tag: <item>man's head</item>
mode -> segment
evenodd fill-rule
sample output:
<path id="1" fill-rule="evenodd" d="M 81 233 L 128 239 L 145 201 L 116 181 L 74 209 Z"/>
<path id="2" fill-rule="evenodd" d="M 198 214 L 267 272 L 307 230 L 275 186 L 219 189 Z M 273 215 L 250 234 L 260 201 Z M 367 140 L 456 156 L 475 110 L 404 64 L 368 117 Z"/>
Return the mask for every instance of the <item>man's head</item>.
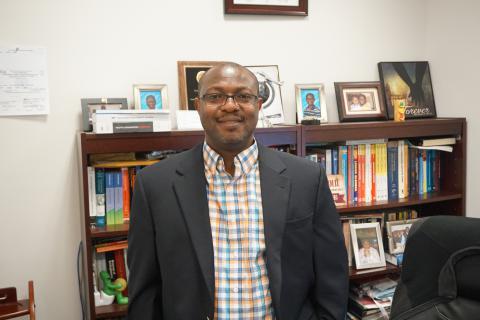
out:
<path id="1" fill-rule="evenodd" d="M 357 97 L 356 95 L 352 97 L 352 104 L 359 104 L 359 102 L 358 95 Z"/>
<path id="2" fill-rule="evenodd" d="M 148 95 L 146 98 L 146 102 L 148 109 L 155 109 L 156 105 L 156 100 L 154 96 L 152 95 Z"/>
<path id="3" fill-rule="evenodd" d="M 306 96 L 306 101 L 308 105 L 308 106 L 312 106 L 314 105 L 315 99 L 314 95 L 312 93 L 308 93 Z"/>
<path id="4" fill-rule="evenodd" d="M 253 135 L 258 119 L 258 115 L 262 101 L 258 97 L 259 90 L 256 76 L 246 68 L 235 63 L 227 62 L 215 66 L 208 70 L 200 80 L 198 88 L 199 97 L 196 98 L 195 105 L 206 133 L 206 141 L 212 148 L 221 154 L 223 152 L 238 153 L 249 147 L 253 141 Z M 232 98 L 228 97 L 224 104 L 213 101 L 215 99 L 209 99 L 213 95 L 223 97 L 221 95 L 238 96 L 237 101 Z"/>

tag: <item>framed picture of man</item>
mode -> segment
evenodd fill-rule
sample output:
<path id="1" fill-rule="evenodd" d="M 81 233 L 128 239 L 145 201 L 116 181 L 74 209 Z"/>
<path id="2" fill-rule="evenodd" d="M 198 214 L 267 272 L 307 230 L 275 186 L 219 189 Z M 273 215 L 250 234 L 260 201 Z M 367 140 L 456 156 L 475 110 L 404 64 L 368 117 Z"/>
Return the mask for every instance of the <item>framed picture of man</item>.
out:
<path id="1" fill-rule="evenodd" d="M 276 15 L 287 15 L 308 16 L 308 0 L 225 0 L 225 14 L 253 14 Z"/>
<path id="2" fill-rule="evenodd" d="M 142 84 L 138 85 L 134 85 L 134 93 L 135 109 L 148 110 L 157 110 L 168 109 L 168 99 L 167 86 L 163 84 Z"/>
<path id="3" fill-rule="evenodd" d="M 194 101 L 198 94 L 198 83 L 205 72 L 215 65 L 219 63 L 218 61 L 177 61 L 178 72 L 179 90 L 179 104 L 181 110 L 195 110 Z"/>
<path id="4" fill-rule="evenodd" d="M 389 242 L 389 252 L 392 254 L 396 254 L 403 253 L 404 251 L 408 235 L 412 225 L 417 219 L 412 219 L 410 220 L 390 221 L 386 222 L 387 235 Z"/>
<path id="5" fill-rule="evenodd" d="M 354 253 L 356 269 L 363 269 L 381 267 L 385 267 L 386 265 L 382 236 L 380 225 L 377 221 L 376 223 L 370 223 L 352 224 L 350 225 L 353 249 Z"/>
<path id="6" fill-rule="evenodd" d="M 334 82 L 339 118 L 340 122 L 365 121 L 380 120 L 384 120 L 387 118 L 381 86 L 380 82 Z"/>
<path id="7" fill-rule="evenodd" d="M 304 120 L 320 120 L 320 122 L 324 123 L 328 122 L 324 85 L 322 84 L 296 84 L 295 87 L 296 97 L 297 119 L 297 123 L 301 123 L 303 119 Z"/>
<path id="8" fill-rule="evenodd" d="M 405 109 L 405 119 L 426 118 L 432 118 L 436 117 L 436 111 L 429 65 L 427 61 L 419 61 L 417 62 L 382 62 L 378 63 L 378 67 L 380 75 L 380 79 L 384 89 L 389 119 L 394 119 L 394 106 L 403 102 Z"/>
<path id="9" fill-rule="evenodd" d="M 82 98 L 81 101 L 82 112 L 83 128 L 84 131 L 93 131 L 92 119 L 92 115 L 98 110 L 113 110 L 128 109 L 127 98 Z"/>

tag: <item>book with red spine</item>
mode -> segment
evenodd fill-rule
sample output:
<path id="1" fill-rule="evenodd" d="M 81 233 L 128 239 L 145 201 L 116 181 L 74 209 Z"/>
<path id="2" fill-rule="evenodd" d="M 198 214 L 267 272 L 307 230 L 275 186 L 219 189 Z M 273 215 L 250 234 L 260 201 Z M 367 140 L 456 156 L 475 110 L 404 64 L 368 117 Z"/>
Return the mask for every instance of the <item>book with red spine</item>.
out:
<path id="1" fill-rule="evenodd" d="M 126 267 L 125 268 L 124 250 L 122 249 L 114 251 L 115 266 L 117 274 L 117 278 L 123 278 L 126 282 L 127 278 Z M 124 296 L 128 296 L 127 288 L 125 288 L 122 292 Z"/>
<path id="2" fill-rule="evenodd" d="M 123 167 L 124 168 L 121 168 L 122 179 L 122 183 L 123 205 L 123 222 L 125 223 L 129 222 L 130 218 L 130 187 L 129 174 L 129 170 L 127 167 Z"/>

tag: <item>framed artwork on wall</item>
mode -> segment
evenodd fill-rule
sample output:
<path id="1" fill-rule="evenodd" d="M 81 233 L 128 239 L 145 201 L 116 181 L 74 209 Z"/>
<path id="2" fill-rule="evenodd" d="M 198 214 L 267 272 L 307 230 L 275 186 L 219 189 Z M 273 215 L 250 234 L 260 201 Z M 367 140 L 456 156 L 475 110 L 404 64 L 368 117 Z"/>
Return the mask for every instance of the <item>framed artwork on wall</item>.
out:
<path id="1" fill-rule="evenodd" d="M 384 103 L 384 99 L 380 82 L 334 82 L 338 113 L 340 122 L 364 121 L 379 120 L 385 120 L 387 116 Z"/>
<path id="2" fill-rule="evenodd" d="M 168 109 L 168 99 L 167 86 L 163 84 L 138 84 L 134 86 L 134 93 L 135 109 L 146 110 L 157 110 Z"/>
<path id="3" fill-rule="evenodd" d="M 323 123 L 328 121 L 327 112 L 324 84 L 296 84 L 295 87 L 296 100 L 297 118 L 297 123 L 302 123 L 303 120 L 313 120 L 311 119 L 319 120 Z"/>
<path id="4" fill-rule="evenodd" d="M 427 61 L 420 61 L 418 62 L 382 62 L 378 63 L 381 82 L 384 89 L 388 115 L 388 119 L 394 119 L 394 106 L 402 103 L 405 107 L 405 119 L 426 118 L 436 118 L 436 111 L 429 65 Z"/>
<path id="5" fill-rule="evenodd" d="M 218 61 L 177 61 L 178 70 L 179 92 L 179 106 L 181 110 L 195 110 L 194 101 L 198 94 L 198 82 L 205 72 L 215 65 L 219 63 Z"/>
<path id="6" fill-rule="evenodd" d="M 251 14 L 274 15 L 285 15 L 308 16 L 308 0 L 224 0 L 225 12 L 227 14 Z"/>

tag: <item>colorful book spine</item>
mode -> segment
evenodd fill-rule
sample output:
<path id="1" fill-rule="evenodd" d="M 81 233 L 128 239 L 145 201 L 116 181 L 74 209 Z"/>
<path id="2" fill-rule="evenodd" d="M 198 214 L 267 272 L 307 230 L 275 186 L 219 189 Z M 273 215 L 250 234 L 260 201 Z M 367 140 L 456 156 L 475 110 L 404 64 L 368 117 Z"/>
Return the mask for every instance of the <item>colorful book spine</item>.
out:
<path id="1" fill-rule="evenodd" d="M 115 209 L 114 220 L 114 224 L 123 224 L 123 194 L 122 179 L 122 175 L 121 171 L 117 171 L 115 172 L 114 173 L 114 182 L 115 204 L 114 202 Z"/>
<path id="2" fill-rule="evenodd" d="M 338 152 L 338 148 L 336 147 L 332 149 L 332 174 L 334 175 L 338 175 L 339 173 L 338 167 L 339 161 Z"/>
<path id="3" fill-rule="evenodd" d="M 122 249 L 123 250 L 118 250 L 114 251 L 114 254 L 115 266 L 117 274 L 117 278 L 122 278 L 126 280 L 127 280 L 127 276 L 123 253 L 125 251 Z M 122 291 L 122 292 L 124 296 L 128 296 L 128 292 L 126 287 L 124 291 Z"/>
<path id="4" fill-rule="evenodd" d="M 325 167 L 327 176 L 332 174 L 332 150 L 330 149 L 326 149 L 326 154 L 325 152 L 326 158 Z"/>
<path id="5" fill-rule="evenodd" d="M 440 153 L 436 151 L 435 150 L 434 157 L 434 163 L 433 174 L 434 178 L 433 189 L 432 191 L 437 192 L 435 191 L 440 191 Z"/>
<path id="6" fill-rule="evenodd" d="M 418 175 L 419 177 L 418 182 L 418 186 L 419 194 L 421 195 L 425 193 L 427 191 L 424 191 L 423 186 L 423 173 L 424 169 L 423 162 L 423 150 L 420 150 L 418 153 L 418 167 L 419 165 L 418 171 Z"/>
<path id="7" fill-rule="evenodd" d="M 405 183 L 404 179 L 405 181 L 404 162 L 404 142 L 405 141 L 402 140 L 398 141 L 398 198 L 403 199 L 401 198 L 405 198 L 405 189 L 404 191 Z"/>
<path id="8" fill-rule="evenodd" d="M 388 173 L 388 199 L 391 200 L 398 199 L 398 143 L 395 141 L 391 142 L 388 142 L 387 149 L 388 169 L 387 167 Z"/>
<path id="9" fill-rule="evenodd" d="M 409 152 L 408 141 L 404 141 L 403 148 L 403 162 L 404 182 L 404 197 L 408 197 L 409 195 L 409 170 L 408 172 L 409 164 Z"/>
<path id="10" fill-rule="evenodd" d="M 115 262 L 115 256 L 113 251 L 109 251 L 111 252 L 105 252 L 105 255 L 107 270 L 106 270 L 109 274 L 112 280 L 112 281 L 117 279 L 117 274 Z"/>
<path id="11" fill-rule="evenodd" d="M 106 222 L 105 218 L 106 210 L 105 203 L 106 199 L 105 170 L 101 168 L 95 170 L 95 194 L 96 216 L 96 225 L 100 227 L 105 226 Z"/>
<path id="12" fill-rule="evenodd" d="M 372 181 L 373 183 L 372 176 L 372 159 L 371 144 L 366 144 L 365 147 L 365 186 L 364 190 L 365 194 L 365 202 L 369 203 L 372 202 Z"/>
<path id="13" fill-rule="evenodd" d="M 341 163 L 340 167 L 341 169 L 340 174 L 342 174 L 344 178 L 344 187 L 348 202 L 350 202 L 349 198 L 348 197 L 348 190 L 349 192 L 348 185 L 348 179 L 349 175 L 348 166 L 348 151 L 347 146 L 340 146 L 339 149 L 339 163 Z"/>
<path id="14" fill-rule="evenodd" d="M 371 187 L 371 200 L 376 203 L 376 196 L 377 190 L 376 192 L 377 180 L 377 172 L 376 153 L 376 145 L 375 144 L 371 145 L 371 182 L 372 180 Z"/>
<path id="15" fill-rule="evenodd" d="M 347 198 L 349 203 L 353 203 L 354 201 L 354 157 L 353 146 L 349 145 L 351 146 L 347 146 L 347 152 L 348 172 L 348 185 Z"/>
<path id="16" fill-rule="evenodd" d="M 106 171 L 105 173 L 106 187 L 106 192 L 105 196 L 106 204 L 106 223 L 107 225 L 111 225 L 115 224 L 115 199 L 114 176 L 114 172 L 110 171 Z"/>
<path id="17" fill-rule="evenodd" d="M 123 222 L 129 222 L 130 218 L 130 184 L 129 169 L 125 167 L 121 169 L 122 181 L 123 206 Z"/>
<path id="18" fill-rule="evenodd" d="M 423 176 L 422 178 L 423 188 L 424 193 L 428 192 L 427 185 L 427 150 L 422 150 L 422 154 Z"/>
<path id="19" fill-rule="evenodd" d="M 353 189 L 353 201 L 354 203 L 358 203 L 358 177 L 359 173 L 358 166 L 358 145 L 354 145 L 353 148 L 353 153 L 354 171 L 354 175 L 352 185 L 354 186 Z"/>
<path id="20" fill-rule="evenodd" d="M 89 209 L 89 216 L 92 217 L 96 217 L 96 200 L 95 179 L 95 168 L 89 166 L 88 168 L 87 166 L 87 183 L 88 189 Z"/>
<path id="21" fill-rule="evenodd" d="M 358 202 L 363 203 L 365 202 L 365 146 L 365 144 L 358 145 Z"/>

